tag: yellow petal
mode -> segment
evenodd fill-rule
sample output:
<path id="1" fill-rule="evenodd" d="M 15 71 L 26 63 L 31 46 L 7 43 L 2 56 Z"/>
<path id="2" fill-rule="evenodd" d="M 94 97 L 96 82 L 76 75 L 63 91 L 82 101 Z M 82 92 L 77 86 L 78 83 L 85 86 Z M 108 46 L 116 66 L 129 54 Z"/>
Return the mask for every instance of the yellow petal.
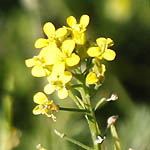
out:
<path id="1" fill-rule="evenodd" d="M 60 50 L 57 48 L 53 48 L 48 46 L 48 47 L 43 48 L 40 52 L 39 56 L 43 57 L 45 60 L 45 64 L 47 65 L 51 65 L 55 63 L 57 59 L 57 53 L 59 52 L 56 52 Z"/>
<path id="2" fill-rule="evenodd" d="M 104 64 L 102 64 L 101 67 L 101 76 L 104 76 L 105 71 L 106 73 L 106 68 Z"/>
<path id="3" fill-rule="evenodd" d="M 47 94 L 51 94 L 55 91 L 56 87 L 56 86 L 51 84 L 47 84 L 44 88 L 44 92 Z"/>
<path id="4" fill-rule="evenodd" d="M 105 43 L 109 46 L 107 47 L 110 47 L 114 45 L 114 41 L 110 38 L 107 38 L 107 42 Z"/>
<path id="5" fill-rule="evenodd" d="M 64 28 L 60 28 L 56 30 L 56 36 L 57 38 L 62 37 L 63 37 L 67 34 L 67 30 Z"/>
<path id="6" fill-rule="evenodd" d="M 61 47 L 63 52 L 64 52 L 66 56 L 70 56 L 73 51 L 75 47 L 75 43 L 74 40 L 66 40 L 62 43 L 62 47 Z"/>
<path id="7" fill-rule="evenodd" d="M 90 57 L 97 57 L 102 54 L 101 53 L 101 52 L 99 47 L 90 47 L 87 51 L 87 52 Z"/>
<path id="8" fill-rule="evenodd" d="M 34 42 L 36 43 L 34 44 L 35 48 L 40 48 L 44 47 L 48 45 L 48 40 L 43 38 L 40 38 Z"/>
<path id="9" fill-rule="evenodd" d="M 72 55 L 70 57 L 66 58 L 66 65 L 70 67 L 74 66 L 78 64 L 80 60 L 80 57 L 74 53 L 72 53 Z"/>
<path id="10" fill-rule="evenodd" d="M 38 115 L 42 113 L 42 110 L 40 109 L 40 105 L 36 106 L 33 110 L 33 114 L 35 115 Z"/>
<path id="11" fill-rule="evenodd" d="M 71 27 L 72 27 L 76 24 L 77 24 L 76 18 L 72 16 L 71 16 L 67 18 L 67 24 Z"/>
<path id="12" fill-rule="evenodd" d="M 33 67 L 31 71 L 31 74 L 35 77 L 43 77 L 47 75 L 46 72 L 42 66 L 43 65 L 37 65 Z"/>
<path id="13" fill-rule="evenodd" d="M 86 28 L 89 23 L 89 21 L 90 19 L 88 15 L 82 15 L 80 19 L 80 25 L 84 28 Z"/>
<path id="14" fill-rule="evenodd" d="M 48 22 L 44 24 L 43 30 L 46 35 L 50 38 L 52 38 L 55 34 L 55 26 L 50 22 Z"/>
<path id="15" fill-rule="evenodd" d="M 69 82 L 72 78 L 72 73 L 68 71 L 65 71 L 64 74 L 61 75 L 59 79 L 63 84 L 65 84 Z"/>
<path id="16" fill-rule="evenodd" d="M 47 78 L 48 82 L 50 82 L 50 83 L 57 80 L 57 75 L 53 73 L 51 73 Z"/>
<path id="17" fill-rule="evenodd" d="M 55 63 L 52 70 L 52 74 L 57 75 L 55 76 L 63 74 L 65 69 L 65 62 L 61 61 L 56 63 Z"/>
<path id="18" fill-rule="evenodd" d="M 68 90 L 64 87 L 65 88 L 60 88 L 62 89 L 58 90 L 58 96 L 60 99 L 64 99 L 68 97 Z"/>
<path id="19" fill-rule="evenodd" d="M 116 55 L 115 51 L 111 50 L 112 49 L 109 49 L 105 50 L 105 51 L 102 55 L 103 58 L 109 61 L 110 61 L 114 60 Z"/>
<path id="20" fill-rule="evenodd" d="M 79 32 L 75 30 L 71 33 L 73 33 L 73 38 L 75 42 L 76 43 L 80 45 L 84 45 L 86 40 L 86 37 L 84 32 Z"/>
<path id="21" fill-rule="evenodd" d="M 35 62 L 34 58 L 30 58 L 30 59 L 25 60 L 25 63 L 27 67 L 32 67 L 36 65 L 36 60 Z"/>
<path id="22" fill-rule="evenodd" d="M 38 104 L 44 104 L 47 100 L 48 102 L 48 100 L 45 94 L 41 92 L 39 92 L 35 94 L 33 98 L 33 101 Z"/>
<path id="23" fill-rule="evenodd" d="M 96 39 L 96 43 L 97 43 L 99 47 L 104 47 L 105 46 L 107 41 L 106 38 L 102 38 L 104 37 Z"/>
<path id="24" fill-rule="evenodd" d="M 94 83 L 98 82 L 99 79 L 98 79 L 96 74 L 94 72 L 90 72 L 87 76 L 86 79 L 86 83 L 89 84 L 96 84 Z"/>

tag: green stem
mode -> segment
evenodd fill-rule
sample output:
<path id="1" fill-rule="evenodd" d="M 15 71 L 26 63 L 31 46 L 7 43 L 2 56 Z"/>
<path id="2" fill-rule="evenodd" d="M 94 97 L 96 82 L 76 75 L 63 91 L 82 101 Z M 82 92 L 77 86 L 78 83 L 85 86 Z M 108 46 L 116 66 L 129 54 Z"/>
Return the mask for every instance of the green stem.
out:
<path id="1" fill-rule="evenodd" d="M 97 137 L 101 134 L 100 130 L 98 126 L 98 124 L 96 120 L 95 114 L 93 110 L 90 102 L 90 98 L 89 93 L 86 87 L 83 85 L 83 88 L 80 89 L 80 92 L 84 102 L 86 102 L 86 109 L 90 111 L 90 114 L 89 115 L 85 115 L 86 118 L 88 122 L 90 130 L 93 143 L 94 149 L 95 150 L 101 150 L 101 146 L 100 144 L 95 141 L 97 141 Z"/>
<path id="2" fill-rule="evenodd" d="M 119 138 L 117 132 L 117 131 L 114 124 L 113 123 L 110 127 L 111 133 L 114 140 L 114 150 L 121 150 L 121 148 Z"/>
<path id="3" fill-rule="evenodd" d="M 76 79 L 79 85 L 80 84 L 83 86 L 78 88 L 78 89 L 81 95 L 82 99 L 84 103 L 84 108 L 90 111 L 91 112 L 87 115 L 85 115 L 85 117 L 87 120 L 91 134 L 92 139 L 93 143 L 94 150 L 101 150 L 101 145 L 95 141 L 99 140 L 98 139 L 98 137 L 101 133 L 97 122 L 96 119 L 94 111 L 92 108 L 90 100 L 90 96 L 87 88 L 85 85 L 84 80 L 81 75 L 80 76 L 79 74 L 74 76 Z"/>
<path id="4" fill-rule="evenodd" d="M 59 107 L 59 110 L 66 111 L 79 112 L 89 113 L 89 111 L 85 109 L 82 109 L 70 108 Z"/>
<path id="5" fill-rule="evenodd" d="M 63 133 L 61 133 L 56 130 L 55 131 L 56 135 L 57 135 L 66 140 L 81 147 L 87 150 L 94 150 L 92 148 L 87 146 L 87 145 L 82 144 L 82 143 L 71 138 L 67 136 Z"/>
<path id="6" fill-rule="evenodd" d="M 74 101 L 77 106 L 81 109 L 83 108 L 78 99 L 73 93 L 70 88 L 69 93 L 69 95 Z"/>
<path id="7" fill-rule="evenodd" d="M 100 108 L 105 104 L 106 104 L 107 100 L 106 102 L 106 98 L 103 98 L 99 100 L 94 109 L 94 111 L 95 111 Z"/>

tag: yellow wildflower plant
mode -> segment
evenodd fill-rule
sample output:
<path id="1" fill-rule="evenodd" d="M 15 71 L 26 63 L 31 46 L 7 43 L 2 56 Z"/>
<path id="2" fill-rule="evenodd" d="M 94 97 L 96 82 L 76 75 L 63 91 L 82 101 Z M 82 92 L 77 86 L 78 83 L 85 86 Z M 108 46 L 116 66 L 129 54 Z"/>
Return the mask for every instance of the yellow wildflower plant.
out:
<path id="1" fill-rule="evenodd" d="M 68 71 L 66 71 L 63 73 L 61 73 L 61 69 L 60 68 L 60 73 L 59 75 L 54 73 L 48 77 L 47 78 L 49 82 L 44 88 L 44 92 L 47 94 L 52 94 L 55 90 L 58 91 L 58 96 L 60 99 L 64 99 L 67 98 L 69 93 L 66 85 L 70 80 L 71 82 L 72 77 L 72 73 Z"/>
<path id="2" fill-rule="evenodd" d="M 109 48 L 115 44 L 111 38 L 107 38 L 101 37 L 96 39 L 96 46 L 92 46 L 90 39 L 87 43 L 85 32 L 90 20 L 89 15 L 82 15 L 78 24 L 75 17 L 71 16 L 67 18 L 67 23 L 69 27 L 63 27 L 56 30 L 54 25 L 50 21 L 44 24 L 43 30 L 48 39 L 40 38 L 35 42 L 35 48 L 41 48 L 38 55 L 26 60 L 25 63 L 27 67 L 32 67 L 32 75 L 36 77 L 46 77 L 48 83 L 44 87 L 44 92 L 39 92 L 34 95 L 33 100 L 37 105 L 33 110 L 33 114 L 37 115 L 42 114 L 46 115 L 47 117 L 51 117 L 56 122 L 56 111 L 71 111 L 80 112 L 84 113 L 86 119 L 88 123 L 91 134 L 92 139 L 93 147 L 89 147 L 79 142 L 69 138 L 65 135 L 58 132 L 54 132 L 58 135 L 65 138 L 81 147 L 86 149 L 101 150 L 102 145 L 105 138 L 101 136 L 104 135 L 101 131 L 96 120 L 95 112 L 99 106 L 107 101 L 107 98 L 103 98 L 99 100 L 95 106 L 91 106 L 91 100 L 94 96 L 98 89 L 102 84 L 105 78 L 106 67 L 103 63 L 103 60 L 111 61 L 115 59 L 116 55 L 115 51 Z M 64 99 L 70 96 L 70 98 L 74 101 L 78 108 L 65 108 L 60 106 L 56 106 L 53 102 L 53 100 L 49 100 L 45 94 L 51 94 L 57 91 L 58 99 Z M 39 149 L 43 150 L 43 146 L 39 145 Z"/>
<path id="3" fill-rule="evenodd" d="M 69 29 L 72 33 L 72 37 L 77 44 L 81 45 L 85 44 L 86 39 L 84 31 L 85 33 L 86 29 L 87 25 L 88 27 L 89 21 L 90 19 L 88 15 L 82 15 L 80 19 L 79 25 L 78 23 L 77 25 L 77 21 L 75 17 L 73 16 L 68 17 L 67 20 L 67 24 L 68 24 L 70 28 L 66 28 Z"/>
<path id="4" fill-rule="evenodd" d="M 87 51 L 87 52 L 90 57 L 95 57 L 101 60 L 101 59 L 105 58 L 103 59 L 110 61 L 114 60 L 116 55 L 115 51 L 114 51 L 110 49 L 107 49 L 112 46 L 113 46 L 114 43 L 112 39 L 108 38 L 107 39 L 105 38 L 100 38 L 96 39 L 96 44 L 97 42 L 98 47 L 90 47 Z"/>
<path id="5" fill-rule="evenodd" d="M 36 115 L 43 114 L 47 116 L 48 117 L 53 117 L 51 118 L 55 121 L 56 119 L 55 112 L 59 110 L 59 109 L 55 104 L 54 105 L 52 100 L 48 100 L 48 99 L 44 93 L 40 92 L 39 92 L 35 94 L 33 100 L 36 104 L 38 104 L 33 110 L 33 114 Z"/>
<path id="6" fill-rule="evenodd" d="M 35 41 L 35 48 L 42 48 L 48 46 L 56 47 L 57 45 L 58 40 L 60 42 L 63 40 L 67 33 L 67 30 L 64 28 L 60 28 L 56 30 L 54 25 L 50 22 L 48 22 L 44 24 L 43 29 L 43 30 L 45 34 L 48 38 L 48 39 L 43 38 L 39 38 L 39 39 Z"/>

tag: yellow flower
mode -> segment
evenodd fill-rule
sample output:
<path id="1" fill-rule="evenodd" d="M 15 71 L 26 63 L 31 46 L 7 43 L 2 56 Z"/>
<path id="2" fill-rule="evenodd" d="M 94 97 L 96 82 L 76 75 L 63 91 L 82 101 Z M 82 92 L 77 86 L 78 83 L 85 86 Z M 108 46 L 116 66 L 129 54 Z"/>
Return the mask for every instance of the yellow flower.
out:
<path id="1" fill-rule="evenodd" d="M 105 38 L 99 38 L 95 40 L 97 41 L 96 42 L 98 46 L 99 47 L 90 47 L 87 51 L 88 55 L 91 57 L 95 57 L 99 59 L 103 59 L 103 58 L 109 61 L 110 61 L 114 60 L 116 55 L 115 51 L 114 51 L 110 49 L 107 49 L 112 46 L 113 46 L 114 43 L 112 39 L 108 38 L 107 39 Z"/>
<path id="2" fill-rule="evenodd" d="M 39 38 L 39 39 L 35 41 L 35 47 L 38 48 L 42 48 L 48 46 L 56 47 L 57 46 L 57 42 L 62 40 L 65 36 L 67 34 L 67 30 L 64 28 L 60 28 L 56 30 L 54 25 L 50 22 L 48 22 L 44 24 L 43 30 L 45 34 L 46 36 L 47 34 L 48 39 L 43 38 Z"/>
<path id="3" fill-rule="evenodd" d="M 33 99 L 35 103 L 39 104 L 33 109 L 33 114 L 35 115 L 44 114 L 48 117 L 52 117 L 52 118 L 55 122 L 56 118 L 56 117 L 54 113 L 58 110 L 60 109 L 55 105 L 54 105 L 52 100 L 48 100 L 48 99 L 44 93 L 40 92 L 39 92 L 35 94 Z"/>
<path id="4" fill-rule="evenodd" d="M 33 56 L 35 57 L 25 60 L 25 63 L 27 67 L 33 67 L 31 73 L 33 76 L 38 77 L 43 77 L 49 75 L 50 73 L 51 66 L 46 66 L 45 63 L 45 59 L 43 57 L 39 56 Z"/>
<path id="5" fill-rule="evenodd" d="M 75 17 L 71 16 L 67 18 L 67 23 L 70 27 L 71 28 L 67 28 L 72 31 L 72 36 L 74 40 L 77 44 L 82 45 L 85 43 L 86 38 L 85 37 L 85 33 L 84 33 L 86 30 L 87 25 L 88 27 L 89 21 L 90 19 L 88 15 L 82 15 L 80 19 L 79 25 L 78 23 L 77 25 L 77 21 Z"/>
<path id="6" fill-rule="evenodd" d="M 87 76 L 86 77 L 86 83 L 89 84 L 95 84 L 99 82 L 102 82 L 103 81 L 105 76 L 104 75 L 105 71 L 106 73 L 106 68 L 104 64 L 100 64 L 102 65 L 97 68 L 98 67 L 94 67 L 92 72 L 89 72 Z"/>
<path id="7" fill-rule="evenodd" d="M 59 50 L 57 47 L 56 54 L 57 52 L 56 63 L 54 64 L 53 71 L 54 69 L 56 74 L 60 72 L 60 68 L 64 68 L 64 71 L 66 67 L 71 67 L 75 66 L 79 63 L 80 59 L 80 58 L 77 54 L 73 53 L 73 51 L 75 47 L 75 42 L 72 40 L 65 40 L 62 44 L 61 48 Z"/>
<path id="8" fill-rule="evenodd" d="M 48 46 L 44 48 L 40 51 L 39 56 L 43 57 L 45 61 L 45 64 L 48 65 L 52 65 L 56 63 L 57 61 L 59 50 L 57 47 L 52 47 Z"/>
<path id="9" fill-rule="evenodd" d="M 38 77 L 43 77 L 49 75 L 50 75 L 50 72 L 51 74 L 53 64 L 55 64 L 57 60 L 56 57 L 57 59 L 58 48 L 55 47 L 53 48 L 49 46 L 48 46 L 44 48 L 40 51 L 40 52 L 38 56 L 35 56 L 32 58 L 25 60 L 25 63 L 27 67 L 33 67 L 31 73 L 33 76 Z"/>
<path id="10" fill-rule="evenodd" d="M 99 79 L 98 78 L 95 72 L 91 72 L 87 75 L 86 79 L 86 83 L 89 84 L 93 84 L 97 83 Z"/>
<path id="11" fill-rule="evenodd" d="M 59 73 L 55 74 L 54 72 L 47 78 L 49 82 L 49 84 L 47 84 L 44 88 L 44 92 L 47 94 L 52 94 L 55 90 L 58 91 L 58 97 L 61 99 L 67 98 L 68 96 L 68 90 L 66 86 L 66 85 L 72 78 L 72 73 L 68 71 L 64 71 L 63 73 L 63 69 L 60 68 L 60 73 L 58 74 Z"/>

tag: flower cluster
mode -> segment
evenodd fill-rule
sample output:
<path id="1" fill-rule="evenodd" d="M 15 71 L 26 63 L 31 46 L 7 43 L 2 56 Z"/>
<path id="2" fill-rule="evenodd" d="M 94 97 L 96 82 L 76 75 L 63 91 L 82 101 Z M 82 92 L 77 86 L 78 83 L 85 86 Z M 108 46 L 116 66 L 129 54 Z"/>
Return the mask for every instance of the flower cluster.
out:
<path id="1" fill-rule="evenodd" d="M 47 38 L 40 38 L 35 41 L 35 48 L 40 49 L 40 51 L 38 55 L 26 60 L 25 63 L 27 67 L 32 67 L 31 74 L 36 77 L 46 77 L 48 82 L 43 91 L 47 94 L 51 94 L 55 91 L 57 91 L 59 99 L 63 99 L 68 97 L 69 93 L 70 84 L 75 74 L 79 73 L 84 77 L 86 84 L 98 84 L 103 82 L 106 69 L 105 65 L 102 63 L 103 59 L 110 61 L 114 59 L 116 54 L 113 50 L 108 48 L 114 45 L 113 41 L 109 38 L 96 38 L 96 46 L 90 45 L 88 40 L 86 38 L 86 29 L 89 23 L 90 19 L 88 15 L 82 15 L 78 24 L 75 17 L 71 16 L 67 18 L 67 22 L 68 26 L 64 26 L 60 28 L 56 29 L 54 25 L 50 22 L 44 23 L 43 30 Z M 33 111 L 34 114 L 44 114 L 50 117 L 55 118 L 53 114 L 54 110 L 55 111 L 59 109 L 53 104 L 53 101 L 47 100 L 46 96 L 41 92 L 35 94 L 34 99 L 35 103 L 39 104 Z M 81 67 L 85 64 L 85 67 Z M 49 112 L 53 112 L 49 114 Z"/>
<path id="2" fill-rule="evenodd" d="M 106 69 L 105 65 L 101 63 L 103 59 L 108 60 L 106 61 L 111 61 L 115 59 L 116 54 L 113 50 L 109 49 L 108 48 L 114 45 L 114 43 L 112 39 L 108 38 L 107 39 L 102 37 L 103 38 L 97 38 L 96 40 L 97 46 L 92 47 L 88 48 L 87 53 L 90 57 L 94 58 L 93 61 L 94 67 L 93 67 L 91 72 L 89 72 L 88 76 L 87 74 L 86 82 L 89 84 L 99 83 L 99 82 L 103 81 L 104 77 L 104 72 L 105 74 Z"/>

